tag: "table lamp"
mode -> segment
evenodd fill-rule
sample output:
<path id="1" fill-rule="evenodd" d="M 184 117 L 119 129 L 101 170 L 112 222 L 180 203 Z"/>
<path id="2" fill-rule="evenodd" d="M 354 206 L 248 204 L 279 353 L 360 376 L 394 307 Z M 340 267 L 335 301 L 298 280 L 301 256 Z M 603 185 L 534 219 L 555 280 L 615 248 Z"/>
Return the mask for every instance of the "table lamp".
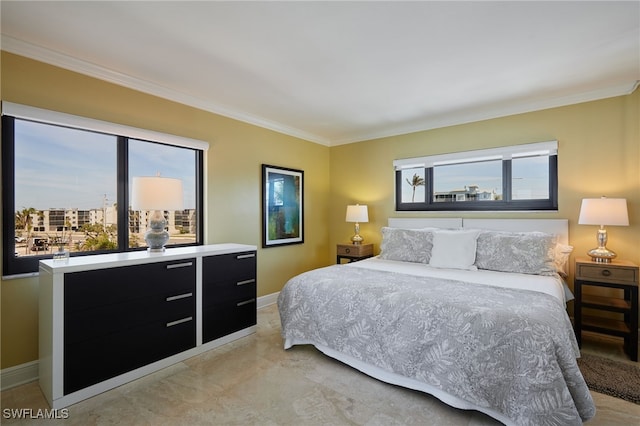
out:
<path id="1" fill-rule="evenodd" d="M 603 197 L 583 199 L 582 201 L 578 223 L 582 225 L 600 225 L 597 235 L 598 247 L 589 251 L 588 255 L 596 262 L 608 263 L 618 255 L 614 252 L 606 248 L 608 237 L 605 225 L 620 226 L 628 226 L 629 222 L 627 208 L 626 199 L 620 198 L 610 198 Z"/>
<path id="2" fill-rule="evenodd" d="M 362 244 L 363 238 L 359 234 L 359 222 L 368 222 L 368 210 L 366 205 L 357 205 L 348 205 L 346 213 L 346 222 L 355 222 L 355 235 L 351 239 L 353 244 L 357 245 Z"/>
<path id="3" fill-rule="evenodd" d="M 132 177 L 132 210 L 139 211 L 144 210 L 153 212 L 149 219 L 149 229 L 145 232 L 144 237 L 148 247 L 148 252 L 163 252 L 170 237 L 169 232 L 165 229 L 167 222 L 163 213 L 165 210 L 170 211 L 181 210 L 183 207 L 183 194 L 182 181 L 178 179 L 156 176 Z"/>

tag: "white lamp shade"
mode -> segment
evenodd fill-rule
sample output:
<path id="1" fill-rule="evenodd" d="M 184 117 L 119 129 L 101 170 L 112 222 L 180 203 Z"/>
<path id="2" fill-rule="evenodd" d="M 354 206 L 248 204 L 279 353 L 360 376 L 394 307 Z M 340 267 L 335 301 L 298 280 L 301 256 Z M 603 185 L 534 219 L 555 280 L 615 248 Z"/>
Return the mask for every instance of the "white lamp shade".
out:
<path id="1" fill-rule="evenodd" d="M 346 213 L 346 222 L 368 222 L 368 210 L 366 205 L 348 205 Z"/>
<path id="2" fill-rule="evenodd" d="M 183 209 L 183 192 L 182 181 L 178 179 L 155 176 L 147 176 L 143 177 L 132 177 L 132 193 L 131 206 L 132 210 L 162 210 L 173 211 Z"/>
<path id="3" fill-rule="evenodd" d="M 578 224 L 587 225 L 601 225 L 624 226 L 628 226 L 629 222 L 626 199 L 620 198 L 609 198 L 604 197 L 598 198 L 583 199 L 582 201 Z"/>

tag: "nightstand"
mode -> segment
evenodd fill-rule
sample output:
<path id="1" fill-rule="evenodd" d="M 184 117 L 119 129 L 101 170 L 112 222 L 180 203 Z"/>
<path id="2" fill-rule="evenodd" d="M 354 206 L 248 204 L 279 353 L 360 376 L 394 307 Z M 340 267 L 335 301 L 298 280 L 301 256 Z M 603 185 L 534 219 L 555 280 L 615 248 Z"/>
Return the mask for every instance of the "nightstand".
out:
<path id="1" fill-rule="evenodd" d="M 624 350 L 633 362 L 638 360 L 638 287 L 639 267 L 632 262 L 620 260 L 609 263 L 602 263 L 594 262 L 587 258 L 577 258 L 575 264 L 575 276 L 574 285 L 575 301 L 574 324 L 577 341 L 581 346 L 581 334 L 583 330 L 593 331 L 598 333 L 622 337 L 624 341 Z M 601 287 L 613 289 L 616 294 L 612 296 L 597 296 L 583 293 L 584 287 Z M 583 308 L 616 313 L 619 319 L 614 319 L 583 315 Z"/>
<path id="2" fill-rule="evenodd" d="M 342 259 L 346 259 L 350 262 L 358 261 L 364 259 L 369 258 L 373 256 L 373 244 L 361 244 L 357 245 L 353 244 L 337 244 L 337 263 L 340 264 Z"/>

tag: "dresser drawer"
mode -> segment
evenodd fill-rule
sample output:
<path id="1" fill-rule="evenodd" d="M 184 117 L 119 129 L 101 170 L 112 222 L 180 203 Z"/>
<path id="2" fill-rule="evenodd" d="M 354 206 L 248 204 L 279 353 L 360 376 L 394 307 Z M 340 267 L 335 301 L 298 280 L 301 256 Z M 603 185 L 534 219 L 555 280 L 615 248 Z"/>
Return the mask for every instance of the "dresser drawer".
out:
<path id="1" fill-rule="evenodd" d="M 220 283 L 225 283 L 233 281 L 241 281 L 256 278 L 256 252 L 243 252 L 224 255 L 212 256 L 203 258 L 203 284 L 208 285 L 216 285 Z"/>
<path id="2" fill-rule="evenodd" d="M 156 295 L 167 297 L 195 290 L 195 259 L 187 259 L 173 262 L 158 262 L 147 264 L 105 269 L 100 269 L 66 274 L 64 281 L 64 304 L 65 312 L 88 310 L 102 306 L 114 305 L 137 299 L 146 299 Z"/>
<path id="3" fill-rule="evenodd" d="M 217 283 L 214 285 L 203 285 L 203 306 L 209 306 L 213 304 L 221 303 L 236 300 L 245 300 L 249 298 L 255 297 L 257 292 L 255 279 L 237 280 L 221 283 Z"/>
<path id="4" fill-rule="evenodd" d="M 256 263 L 255 252 L 247 252 L 233 254 L 207 257 L 203 259 L 203 306 L 206 307 L 216 304 L 246 300 L 256 296 Z"/>
<path id="5" fill-rule="evenodd" d="M 576 263 L 576 279 L 586 281 L 609 282 L 637 284 L 638 282 L 638 269 L 634 268 L 615 265 L 601 265 L 582 263 Z"/>
<path id="6" fill-rule="evenodd" d="M 63 387 L 65 395 L 154 362 L 189 349 L 196 346 L 196 331 L 195 318 L 168 325 L 164 322 L 153 322 L 81 343 L 65 345 L 64 360 L 64 376 Z"/>
<path id="7" fill-rule="evenodd" d="M 66 312 L 64 317 L 65 345 L 88 341 L 128 329 L 141 327 L 149 323 L 157 322 L 167 324 L 190 317 L 195 318 L 196 311 L 195 288 L 191 291 L 167 297 L 156 295 L 146 298 L 131 300 L 120 304 L 103 306 L 88 310 Z"/>
<path id="8" fill-rule="evenodd" d="M 228 303 L 215 304 L 203 309 L 203 342 L 208 342 L 251 326 L 256 325 L 257 321 L 257 302 L 255 297 L 244 300 L 239 300 Z"/>

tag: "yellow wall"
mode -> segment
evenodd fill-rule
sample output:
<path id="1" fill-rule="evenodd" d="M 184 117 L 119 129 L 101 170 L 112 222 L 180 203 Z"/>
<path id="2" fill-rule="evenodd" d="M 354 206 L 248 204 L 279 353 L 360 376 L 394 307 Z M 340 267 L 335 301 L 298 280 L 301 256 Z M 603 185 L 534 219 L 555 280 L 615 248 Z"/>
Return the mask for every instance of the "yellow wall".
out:
<path id="1" fill-rule="evenodd" d="M 356 202 L 369 205 L 370 223 L 361 224 L 361 234 L 379 250 L 379 231 L 389 216 L 436 217 L 448 214 L 410 213 L 395 214 L 394 209 L 394 176 L 392 160 L 400 158 L 558 139 L 559 145 L 559 213 L 468 213 L 464 217 L 568 218 L 574 253 L 580 255 L 595 245 L 595 227 L 576 225 L 581 198 L 603 196 L 627 198 L 631 227 L 609 227 L 610 247 L 622 257 L 640 263 L 640 90 L 631 95 L 463 125 L 329 148 L 148 95 L 7 53 L 2 51 L 1 99 L 9 101 L 207 141 L 210 145 L 206 221 L 208 243 L 232 241 L 260 246 L 260 165 L 264 163 L 302 169 L 305 173 L 305 244 L 258 250 L 258 292 L 260 296 L 279 291 L 288 278 L 300 272 L 335 262 L 335 244 L 348 242 L 354 227 L 344 221 L 346 205 Z M 1 281 L 1 369 L 37 359 L 38 283 L 36 278 Z"/>
<path id="2" fill-rule="evenodd" d="M 278 292 L 287 279 L 301 272 L 330 263 L 328 231 L 329 169 L 329 148 L 131 90 L 2 51 L 1 95 L 3 100 L 206 141 L 209 143 L 205 226 L 207 243 L 234 242 L 261 246 L 261 163 L 304 170 L 304 216 L 305 224 L 304 244 L 258 249 L 258 296 Z M 5 280 L 1 281 L 1 369 L 38 359 L 38 278 Z"/>
<path id="3" fill-rule="evenodd" d="M 609 248 L 617 252 L 619 257 L 640 263 L 640 89 L 630 95 L 445 128 L 333 147 L 331 151 L 331 205 L 330 220 L 332 224 L 330 239 L 334 251 L 336 242 L 346 242 L 353 233 L 352 225 L 344 222 L 346 205 L 354 203 L 367 204 L 369 208 L 370 222 L 360 225 L 360 233 L 367 241 L 375 244 L 375 253 L 379 250 L 380 228 L 385 226 L 388 217 L 437 217 L 444 216 L 522 218 L 569 218 L 570 242 L 574 247 L 574 255 L 584 256 L 586 251 L 596 246 L 596 226 L 577 225 L 581 199 L 602 196 L 627 198 L 630 223 L 630 227 L 609 227 Z M 559 212 L 517 213 L 395 213 L 394 208 L 394 171 L 391 162 L 395 159 L 545 141 L 558 140 Z"/>

